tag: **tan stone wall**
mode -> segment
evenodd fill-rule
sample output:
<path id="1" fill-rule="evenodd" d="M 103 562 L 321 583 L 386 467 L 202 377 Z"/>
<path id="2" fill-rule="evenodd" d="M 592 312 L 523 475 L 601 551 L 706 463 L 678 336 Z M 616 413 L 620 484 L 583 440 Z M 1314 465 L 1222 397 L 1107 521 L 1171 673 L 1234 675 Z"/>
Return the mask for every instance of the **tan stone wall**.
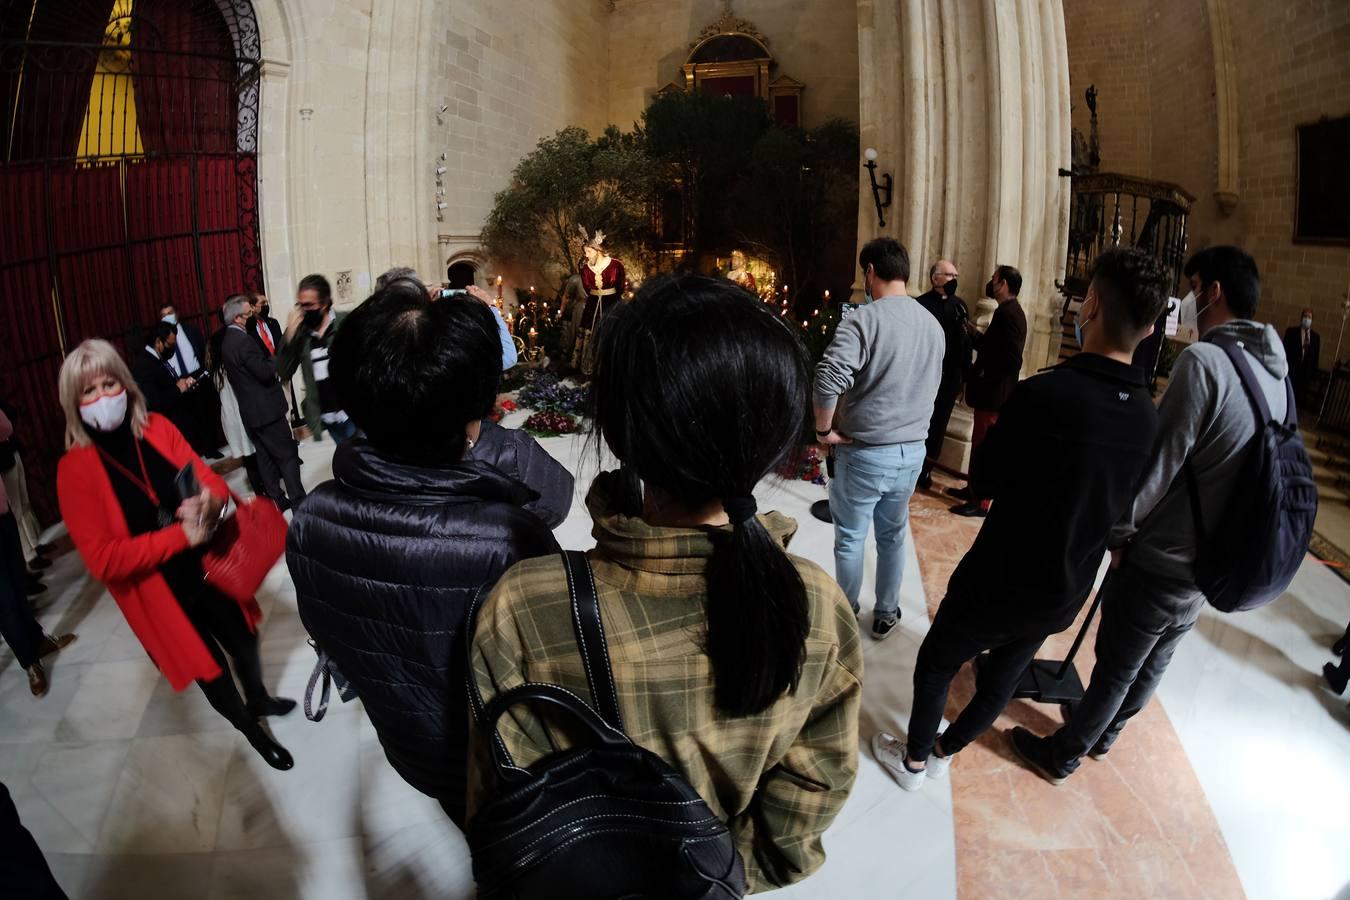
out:
<path id="1" fill-rule="evenodd" d="M 442 132 L 447 157 L 447 203 L 439 233 L 452 237 L 441 246 L 443 257 L 476 245 L 476 236 L 491 209 L 495 193 L 505 186 L 517 161 L 536 146 L 538 140 L 572 124 L 597 134 L 607 123 L 608 93 L 606 79 L 610 43 L 608 25 L 610 14 L 603 0 L 460 0 L 451 3 L 445 35 L 447 54 L 441 59 L 450 109 Z M 443 275 L 444 259 L 438 265 Z"/>
<path id="2" fill-rule="evenodd" d="M 1102 171 L 1141 175 L 1149 171 L 1151 141 L 1150 66 L 1143 53 L 1146 48 L 1147 9 L 1143 3 L 1103 3 L 1098 0 L 1064 0 L 1065 27 L 1069 50 L 1069 70 L 1073 109 L 1073 126 L 1087 137 L 1090 133 L 1090 115 L 1083 93 L 1092 84 L 1097 85 L 1101 148 Z"/>
<path id="3" fill-rule="evenodd" d="M 807 85 L 803 98 L 804 123 L 812 127 L 833 116 L 857 121 L 859 87 L 857 21 L 854 4 L 837 0 L 741 0 L 733 4 L 734 14 L 751 22 L 766 36 L 777 64 L 770 77 L 786 74 Z M 609 121 L 628 129 L 640 117 L 655 91 L 673 81 L 682 84 L 682 70 L 690 43 L 723 12 L 721 0 L 616 0 L 611 18 Z"/>
<path id="4" fill-rule="evenodd" d="M 1323 365 L 1330 364 L 1350 274 L 1350 248 L 1294 244 L 1292 240 L 1296 186 L 1295 125 L 1350 114 L 1350 3 L 1321 0 L 1218 0 L 1217 6 L 1226 10 L 1231 28 L 1237 120 L 1238 205 L 1231 216 L 1224 215 L 1216 202 L 1219 142 L 1212 26 L 1208 0 L 1134 0 L 1109 6 L 1088 0 L 1065 0 L 1071 86 L 1078 99 L 1089 80 L 1095 80 L 1101 93 L 1103 164 L 1106 169 L 1122 168 L 1139 153 L 1139 134 L 1149 134 L 1139 174 L 1176 182 L 1198 197 L 1188 226 L 1189 250 L 1220 243 L 1236 243 L 1252 252 L 1263 272 L 1263 299 L 1260 318 L 1282 328 L 1294 323 L 1304 305 L 1314 308 L 1324 340 Z M 1136 101 L 1113 108 L 1109 98 L 1138 96 L 1138 70 L 1147 71 L 1142 121 Z M 1124 63 L 1141 59 L 1138 68 Z M 1075 124 L 1085 110 L 1075 110 Z"/>
<path id="5" fill-rule="evenodd" d="M 1295 199 L 1295 126 L 1327 117 L 1350 116 L 1350 4 L 1339 0 L 1285 0 L 1279 3 L 1243 0 L 1230 4 L 1240 92 L 1240 198 L 1237 214 L 1242 243 L 1252 251 L 1263 271 L 1263 318 L 1282 328 L 1296 322 L 1301 307 L 1313 306 L 1324 341 L 1323 364 L 1329 366 L 1341 318 L 1340 309 L 1350 278 L 1350 247 L 1295 245 L 1292 241 Z"/>

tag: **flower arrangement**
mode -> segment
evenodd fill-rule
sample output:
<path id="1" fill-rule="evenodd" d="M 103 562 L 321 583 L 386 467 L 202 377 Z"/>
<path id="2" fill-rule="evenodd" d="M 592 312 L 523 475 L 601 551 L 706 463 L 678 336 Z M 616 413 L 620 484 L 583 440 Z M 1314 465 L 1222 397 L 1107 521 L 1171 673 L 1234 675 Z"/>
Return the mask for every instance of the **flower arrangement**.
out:
<path id="1" fill-rule="evenodd" d="M 523 429 L 535 437 L 551 437 L 575 433 L 579 433 L 583 430 L 579 422 L 574 416 L 558 411 L 546 410 L 531 414 L 523 424 Z"/>
<path id="2" fill-rule="evenodd" d="M 515 401 L 506 396 L 500 397 L 490 416 L 493 422 L 500 423 L 505 416 L 517 410 L 518 406 Z"/>
<path id="3" fill-rule="evenodd" d="M 516 397 L 520 405 L 532 409 L 578 415 L 585 414 L 588 400 L 588 387 L 576 387 L 564 384 L 554 375 L 542 372 L 537 374 L 523 386 Z"/>
<path id="4" fill-rule="evenodd" d="M 826 482 L 820 450 L 817 444 L 807 444 L 789 454 L 775 470 L 777 475 L 787 480 L 801 480 L 824 486 Z"/>

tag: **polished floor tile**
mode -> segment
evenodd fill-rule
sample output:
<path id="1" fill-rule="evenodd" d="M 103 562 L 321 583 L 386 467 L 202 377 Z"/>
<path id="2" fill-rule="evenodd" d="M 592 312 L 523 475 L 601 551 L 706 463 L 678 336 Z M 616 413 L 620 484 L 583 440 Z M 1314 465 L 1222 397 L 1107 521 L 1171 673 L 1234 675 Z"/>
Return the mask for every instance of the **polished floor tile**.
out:
<path id="1" fill-rule="evenodd" d="M 1350 883 L 1350 837 L 1343 811 L 1350 806 L 1350 712 L 1317 681 L 1330 644 L 1350 616 L 1350 588 L 1315 562 L 1305 565 L 1288 596 L 1263 612 L 1233 617 L 1207 613 L 1181 647 L 1156 702 L 1130 728 L 1106 761 L 1085 763 L 1085 775 L 1056 790 L 1019 767 L 997 730 L 961 754 L 947 780 L 930 780 L 919 793 L 904 793 L 871 757 L 868 741 L 878 729 L 902 734 L 908 723 L 915 656 L 951 571 L 979 525 L 947 515 L 944 500 L 920 497 L 914 502 L 900 630 L 882 643 L 868 636 L 876 560 L 869 545 L 862 601 L 865 669 L 858 778 L 853 793 L 825 838 L 827 860 L 819 873 L 775 896 L 875 898 L 1097 897 L 1137 896 L 1334 898 Z M 333 704 L 324 723 L 309 723 L 299 711 L 269 724 L 297 761 L 292 772 L 271 771 L 193 687 L 176 694 L 156 673 L 112 601 L 68 554 L 57 560 L 40 616 L 47 627 L 79 631 L 81 641 L 54 661 L 51 695 L 35 701 L 13 659 L 0 649 L 0 777 L 72 899 L 144 896 L 217 900 L 385 900 L 473 897 L 472 872 L 464 840 L 433 801 L 407 786 L 393 771 L 360 704 Z M 276 567 L 261 590 L 264 678 L 275 693 L 300 700 L 314 662 L 284 564 Z M 767 483 L 756 492 L 762 509 L 781 509 L 800 523 L 791 550 L 833 572 L 832 527 L 811 518 L 808 505 L 826 495 L 818 485 Z M 583 456 L 584 437 L 545 440 L 545 446 L 580 475 L 572 514 L 556 533 L 564 546 L 581 549 L 594 545 L 582 500 L 596 464 Z M 304 444 L 304 478 L 311 486 L 330 476 L 332 444 Z M 1059 710 L 1018 703 L 1007 720 L 1049 729 L 1059 721 Z M 969 694 L 968 675 L 953 685 L 953 704 Z"/>

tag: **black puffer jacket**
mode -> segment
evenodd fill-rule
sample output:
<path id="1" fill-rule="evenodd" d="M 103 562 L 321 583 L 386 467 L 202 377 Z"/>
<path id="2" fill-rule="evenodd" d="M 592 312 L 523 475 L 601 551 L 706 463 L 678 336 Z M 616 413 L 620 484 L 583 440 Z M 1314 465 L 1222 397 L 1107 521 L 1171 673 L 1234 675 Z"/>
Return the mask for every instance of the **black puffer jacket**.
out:
<path id="1" fill-rule="evenodd" d="M 295 583 L 300 615 L 307 630 L 354 686 L 394 768 L 410 785 L 439 800 L 456 823 L 463 819 L 468 717 L 463 669 L 464 641 L 462 629 L 470 601 L 480 586 L 490 585 L 517 560 L 558 552 L 551 530 L 522 507 L 537 499 L 537 493 L 485 461 L 473 460 L 438 468 L 415 466 L 386 457 L 361 438 L 341 444 L 333 458 L 334 479 L 319 486 L 297 509 L 287 537 L 287 563 Z"/>
<path id="2" fill-rule="evenodd" d="M 525 509 L 532 512 L 551 528 L 556 528 L 567 517 L 574 495 L 574 479 L 571 473 L 538 444 L 532 436 L 521 430 L 505 428 L 487 419 L 481 421 L 479 438 L 468 454 L 470 458 L 491 463 L 507 475 L 525 484 L 538 493 L 539 497 L 525 505 Z"/>

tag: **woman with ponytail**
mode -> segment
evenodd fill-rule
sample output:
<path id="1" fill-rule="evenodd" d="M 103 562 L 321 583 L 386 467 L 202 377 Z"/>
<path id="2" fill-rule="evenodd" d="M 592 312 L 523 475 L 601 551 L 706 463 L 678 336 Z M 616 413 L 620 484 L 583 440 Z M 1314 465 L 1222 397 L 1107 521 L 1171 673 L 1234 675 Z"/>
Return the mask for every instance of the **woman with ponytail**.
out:
<path id="1" fill-rule="evenodd" d="M 633 741 L 662 756 L 692 784 L 735 834 L 752 890 L 766 890 L 800 880 L 824 862 L 821 835 L 843 805 L 855 777 L 862 660 L 856 620 L 841 589 L 819 566 L 784 552 L 797 524 L 779 513 L 758 514 L 755 487 L 809 432 L 810 378 L 800 341 L 772 311 L 724 279 L 691 277 L 652 282 L 607 320 L 599 338 L 593 392 L 595 439 L 618 459 L 619 469 L 598 475 L 586 497 L 597 545 L 589 555 L 624 728 Z M 574 639 L 567 575 L 559 556 L 519 562 L 503 576 L 479 614 L 471 665 L 484 701 L 527 680 L 558 684 L 590 700 L 587 676 Z M 523 706 L 499 721 L 500 734 L 518 765 L 529 765 L 568 741 L 562 731 Z M 477 753 L 470 776 L 471 795 L 484 788 L 489 766 Z"/>

